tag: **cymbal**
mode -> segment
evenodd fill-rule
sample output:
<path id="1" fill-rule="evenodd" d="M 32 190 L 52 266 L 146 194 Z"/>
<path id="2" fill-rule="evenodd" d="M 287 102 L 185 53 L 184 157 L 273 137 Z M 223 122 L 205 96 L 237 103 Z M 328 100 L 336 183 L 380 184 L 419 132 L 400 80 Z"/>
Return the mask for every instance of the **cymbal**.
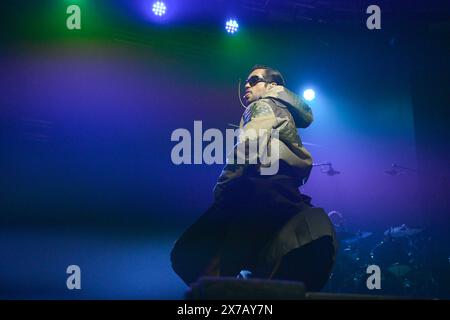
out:
<path id="1" fill-rule="evenodd" d="M 409 228 L 404 224 L 398 227 L 391 227 L 384 232 L 384 236 L 389 236 L 394 238 L 407 237 L 415 235 L 423 231 L 421 230 L 423 229 L 415 228 Z"/>
<path id="2" fill-rule="evenodd" d="M 396 276 L 399 277 L 403 277 L 409 273 L 412 269 L 410 266 L 406 265 L 402 265 L 398 263 L 395 263 L 389 267 L 388 270 L 390 272 Z"/>
<path id="3" fill-rule="evenodd" d="M 337 232 L 337 238 L 347 243 L 352 243 L 371 236 L 372 234 L 372 232 L 363 231 L 353 232 L 349 232 L 345 231 L 347 232 Z"/>
<path id="4" fill-rule="evenodd" d="M 355 236 L 351 238 L 345 240 L 346 243 L 353 243 L 366 238 L 370 237 L 373 233 L 372 232 L 362 231 L 358 231 Z"/>

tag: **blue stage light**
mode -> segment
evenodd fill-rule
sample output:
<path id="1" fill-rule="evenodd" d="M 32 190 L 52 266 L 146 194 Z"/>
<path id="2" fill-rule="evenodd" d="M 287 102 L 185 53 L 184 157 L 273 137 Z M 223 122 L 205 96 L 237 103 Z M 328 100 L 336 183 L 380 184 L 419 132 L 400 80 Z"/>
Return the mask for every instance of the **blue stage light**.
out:
<path id="1" fill-rule="evenodd" d="M 164 3 L 165 2 L 158 1 L 153 4 L 152 10 L 155 15 L 160 16 L 164 15 L 166 12 L 167 7 L 166 6 Z"/>
<path id="2" fill-rule="evenodd" d="M 226 30 L 229 34 L 233 34 L 238 31 L 239 26 L 236 20 L 232 19 L 231 19 L 227 21 L 226 24 L 225 28 Z"/>
<path id="3" fill-rule="evenodd" d="M 308 101 L 312 101 L 315 97 L 315 93 L 313 89 L 306 89 L 303 93 L 303 95 L 304 99 Z"/>

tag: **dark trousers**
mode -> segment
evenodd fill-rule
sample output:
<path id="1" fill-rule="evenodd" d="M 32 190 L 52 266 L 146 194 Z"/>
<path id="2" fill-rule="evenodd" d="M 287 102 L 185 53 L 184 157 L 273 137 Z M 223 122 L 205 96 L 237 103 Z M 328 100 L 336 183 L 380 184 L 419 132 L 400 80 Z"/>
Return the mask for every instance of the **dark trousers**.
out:
<path id="1" fill-rule="evenodd" d="M 293 219 L 312 207 L 306 203 L 291 178 L 279 178 L 249 179 L 241 182 L 215 203 L 187 229 L 176 242 L 171 253 L 172 267 L 188 286 L 202 276 L 237 276 L 242 269 L 253 271 L 253 277 L 303 281 L 309 290 L 319 290 L 326 283 L 333 264 L 336 247 L 334 235 L 325 217 L 318 222 L 309 223 L 318 219 Z M 318 230 L 313 237 L 308 233 L 311 228 Z M 318 212 L 315 212 L 309 216 L 316 217 Z M 285 250 L 287 244 L 289 250 Z"/>

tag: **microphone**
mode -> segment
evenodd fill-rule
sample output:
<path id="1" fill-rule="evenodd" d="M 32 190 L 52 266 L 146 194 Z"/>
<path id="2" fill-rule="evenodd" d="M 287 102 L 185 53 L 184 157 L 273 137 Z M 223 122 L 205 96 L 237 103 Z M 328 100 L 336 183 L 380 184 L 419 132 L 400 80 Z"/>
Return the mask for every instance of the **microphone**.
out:
<path id="1" fill-rule="evenodd" d="M 397 165 L 396 164 L 392 164 L 392 168 L 389 170 L 384 171 L 385 173 L 390 175 L 393 176 L 398 175 L 399 173 L 398 169 L 397 171 L 396 169 Z"/>
<path id="2" fill-rule="evenodd" d="M 383 171 L 386 172 L 384 173 L 394 176 L 398 174 L 398 170 L 397 172 L 395 169 L 392 169 L 390 170 Z"/>
<path id="3" fill-rule="evenodd" d="M 330 164 L 329 168 L 326 173 L 330 176 L 336 175 L 341 173 L 339 172 L 341 171 L 334 170 L 332 166 Z"/>
<path id="4" fill-rule="evenodd" d="M 241 96 L 241 90 L 240 92 L 241 86 L 241 80 L 239 77 L 238 88 L 238 95 L 241 106 L 245 109 L 247 108 L 242 101 Z"/>
<path id="5" fill-rule="evenodd" d="M 317 166 L 320 167 L 321 172 L 326 174 L 330 176 L 333 176 L 341 173 L 341 172 L 334 169 L 331 162 L 326 162 L 322 163 L 313 163 L 312 165 L 313 167 Z"/>

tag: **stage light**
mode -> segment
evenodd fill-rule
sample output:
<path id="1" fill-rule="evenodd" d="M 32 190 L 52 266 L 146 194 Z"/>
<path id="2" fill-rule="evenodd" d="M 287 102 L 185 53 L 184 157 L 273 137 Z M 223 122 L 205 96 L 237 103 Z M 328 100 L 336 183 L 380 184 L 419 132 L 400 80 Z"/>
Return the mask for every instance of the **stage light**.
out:
<path id="1" fill-rule="evenodd" d="M 226 24 L 225 28 L 226 30 L 229 34 L 233 34 L 238 31 L 239 26 L 236 20 L 232 19 L 231 19 L 227 21 Z"/>
<path id="2" fill-rule="evenodd" d="M 155 15 L 160 16 L 164 15 L 166 13 L 166 9 L 167 9 L 165 4 L 163 3 L 165 2 L 158 1 L 153 4 L 152 10 Z"/>
<path id="3" fill-rule="evenodd" d="M 304 99 L 308 101 L 312 101 L 315 97 L 315 93 L 313 89 L 306 89 L 303 93 L 303 95 Z"/>

